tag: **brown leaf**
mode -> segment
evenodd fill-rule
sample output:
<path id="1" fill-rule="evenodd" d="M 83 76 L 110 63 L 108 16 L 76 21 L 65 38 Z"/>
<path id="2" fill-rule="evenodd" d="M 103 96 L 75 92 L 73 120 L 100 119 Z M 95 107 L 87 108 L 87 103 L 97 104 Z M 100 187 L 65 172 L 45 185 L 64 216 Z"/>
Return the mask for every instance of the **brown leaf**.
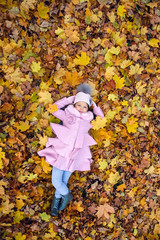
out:
<path id="1" fill-rule="evenodd" d="M 101 206 L 97 207 L 97 211 L 98 210 L 96 214 L 98 217 L 99 218 L 103 217 L 103 216 L 108 219 L 109 219 L 110 215 L 110 213 L 115 213 L 115 212 L 114 208 L 109 205 L 110 204 L 105 203 L 104 205 L 99 205 Z"/>

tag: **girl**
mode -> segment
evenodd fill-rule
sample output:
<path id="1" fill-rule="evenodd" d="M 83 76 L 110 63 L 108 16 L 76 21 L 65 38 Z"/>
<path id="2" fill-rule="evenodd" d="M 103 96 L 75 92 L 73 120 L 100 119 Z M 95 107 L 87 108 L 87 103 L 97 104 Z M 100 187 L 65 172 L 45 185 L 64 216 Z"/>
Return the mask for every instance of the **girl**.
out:
<path id="1" fill-rule="evenodd" d="M 47 162 L 53 166 L 52 175 L 52 184 L 56 189 L 55 194 L 52 201 L 51 210 L 51 215 L 57 216 L 59 210 L 63 210 L 69 202 L 73 197 L 67 186 L 67 183 L 71 175 L 75 170 L 84 171 L 90 170 L 90 165 L 92 161 L 91 157 L 92 158 L 89 146 L 96 144 L 95 140 L 88 134 L 89 129 L 93 126 L 89 123 L 93 120 L 94 116 L 93 114 L 98 115 L 102 118 L 104 116 L 100 108 L 92 101 L 91 94 L 91 88 L 86 84 L 81 84 L 77 89 L 78 93 L 74 96 L 62 99 L 56 102 L 58 110 L 52 114 L 63 122 L 63 125 L 52 123 L 50 124 L 53 132 L 56 134 L 57 138 L 49 138 L 47 143 L 46 148 L 38 152 L 39 156 L 45 156 Z M 93 104 L 93 113 L 89 109 Z M 61 109 L 68 105 L 64 110 Z"/>

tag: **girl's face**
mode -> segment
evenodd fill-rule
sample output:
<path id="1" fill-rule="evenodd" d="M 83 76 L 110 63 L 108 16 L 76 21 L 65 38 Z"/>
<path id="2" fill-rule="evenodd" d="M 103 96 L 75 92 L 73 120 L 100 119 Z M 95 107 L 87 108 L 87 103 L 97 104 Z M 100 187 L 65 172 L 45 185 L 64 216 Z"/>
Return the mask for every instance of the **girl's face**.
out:
<path id="1" fill-rule="evenodd" d="M 86 102 L 80 101 L 75 104 L 75 107 L 80 113 L 84 113 L 88 111 L 88 104 Z"/>

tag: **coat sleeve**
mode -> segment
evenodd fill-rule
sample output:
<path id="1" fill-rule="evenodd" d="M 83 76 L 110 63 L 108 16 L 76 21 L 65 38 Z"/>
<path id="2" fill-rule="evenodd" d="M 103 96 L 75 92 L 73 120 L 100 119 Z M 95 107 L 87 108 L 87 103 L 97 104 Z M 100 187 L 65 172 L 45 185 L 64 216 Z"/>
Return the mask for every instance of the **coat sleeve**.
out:
<path id="1" fill-rule="evenodd" d="M 94 101 L 93 104 L 93 113 L 96 115 L 101 117 L 102 119 L 104 116 L 104 115 L 100 107 L 98 107 L 95 103 Z"/>
<path id="2" fill-rule="evenodd" d="M 57 108 L 59 109 L 64 107 L 65 106 L 74 102 L 75 96 L 73 96 L 66 98 L 66 97 L 61 99 L 56 102 Z"/>
<path id="3" fill-rule="evenodd" d="M 53 113 L 52 114 L 59 119 L 63 121 L 65 117 L 65 112 L 62 110 L 60 109 L 67 105 L 73 103 L 74 101 L 75 96 L 73 96 L 66 98 L 66 97 L 62 99 L 61 99 L 56 102 L 55 103 L 58 109 L 58 110 Z"/>
<path id="4" fill-rule="evenodd" d="M 102 119 L 104 116 L 104 115 L 101 109 L 101 108 L 96 106 L 96 107 L 93 108 L 93 110 L 94 114 L 101 117 Z"/>
<path id="5" fill-rule="evenodd" d="M 63 110 L 59 109 L 55 112 L 51 114 L 53 115 L 57 118 L 63 121 L 65 118 L 65 112 Z"/>

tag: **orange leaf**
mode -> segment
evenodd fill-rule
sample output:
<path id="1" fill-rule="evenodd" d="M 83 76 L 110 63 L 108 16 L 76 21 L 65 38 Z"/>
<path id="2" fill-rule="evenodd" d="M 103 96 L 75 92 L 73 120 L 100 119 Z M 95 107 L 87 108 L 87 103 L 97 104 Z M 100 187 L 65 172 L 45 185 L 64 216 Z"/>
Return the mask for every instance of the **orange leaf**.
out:
<path id="1" fill-rule="evenodd" d="M 0 111 L 3 112 L 10 111 L 12 109 L 12 105 L 8 103 L 5 103 L 1 106 Z"/>
<path id="2" fill-rule="evenodd" d="M 117 191 L 119 191 L 123 192 L 124 190 L 125 188 L 126 190 L 126 185 L 124 184 L 122 184 L 117 187 Z"/>

